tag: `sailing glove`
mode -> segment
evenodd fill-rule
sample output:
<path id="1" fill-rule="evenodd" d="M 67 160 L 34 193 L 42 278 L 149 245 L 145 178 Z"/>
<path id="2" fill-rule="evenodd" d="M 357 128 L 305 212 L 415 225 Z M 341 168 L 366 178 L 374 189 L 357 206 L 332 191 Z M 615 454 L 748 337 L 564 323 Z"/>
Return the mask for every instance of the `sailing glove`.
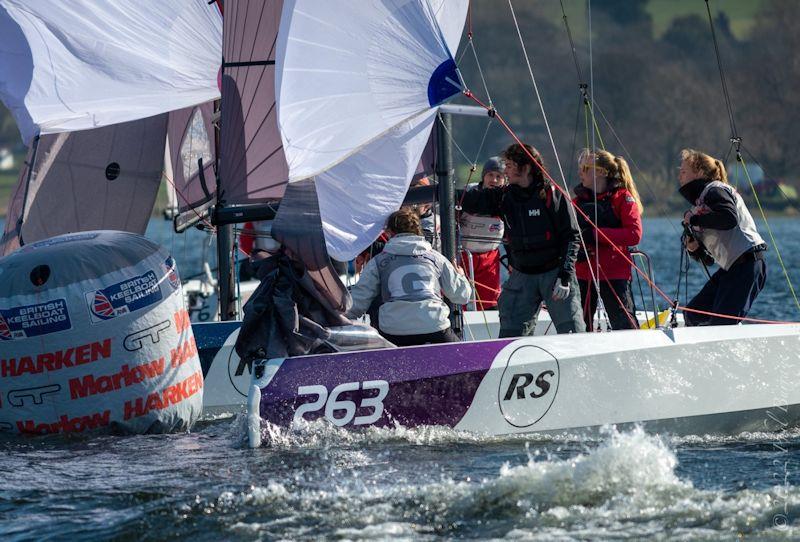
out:
<path id="1" fill-rule="evenodd" d="M 569 284 L 562 284 L 561 280 L 557 279 L 554 286 L 553 290 L 552 295 L 553 300 L 560 301 L 566 300 L 570 293 L 570 288 Z"/>

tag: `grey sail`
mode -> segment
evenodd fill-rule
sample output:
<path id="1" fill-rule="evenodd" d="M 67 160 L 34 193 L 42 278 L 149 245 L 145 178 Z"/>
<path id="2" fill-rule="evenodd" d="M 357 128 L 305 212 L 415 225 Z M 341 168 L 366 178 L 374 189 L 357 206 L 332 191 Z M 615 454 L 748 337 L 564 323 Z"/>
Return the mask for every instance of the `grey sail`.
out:
<path id="1" fill-rule="evenodd" d="M 277 113 L 275 105 L 275 50 L 283 0 L 226 0 L 224 4 L 223 38 L 222 103 L 220 162 L 220 202 L 226 205 L 261 203 L 280 198 L 283 194 L 288 178 L 288 169 L 277 124 Z"/>
<path id="2" fill-rule="evenodd" d="M 8 215 L 2 243 L 3 255 L 19 246 L 64 233 L 101 229 L 111 229 L 144 234 L 161 182 L 167 126 L 167 113 L 148 118 L 90 130 L 42 136 L 34 152 L 29 153 L 29 163 L 23 168 Z"/>

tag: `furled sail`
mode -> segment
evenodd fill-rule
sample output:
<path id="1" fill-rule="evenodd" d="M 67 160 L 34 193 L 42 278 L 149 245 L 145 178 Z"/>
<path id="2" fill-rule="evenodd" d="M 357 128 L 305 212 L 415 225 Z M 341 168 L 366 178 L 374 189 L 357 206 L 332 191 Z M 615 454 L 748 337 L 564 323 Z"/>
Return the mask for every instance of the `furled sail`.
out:
<path id="1" fill-rule="evenodd" d="M 0 247 L 4 256 L 24 244 L 65 233 L 101 229 L 120 230 L 144 234 L 161 182 L 167 127 L 167 113 L 152 117 L 90 130 L 41 136 L 38 142 L 31 149 L 12 198 Z"/>
<path id="2" fill-rule="evenodd" d="M 214 128 L 212 123 L 213 111 L 213 102 L 209 102 L 196 106 L 174 111 L 169 114 L 168 131 L 168 144 L 169 168 L 165 168 L 171 190 L 174 186 L 174 204 L 177 212 L 181 213 L 213 200 L 216 188 L 214 169 L 215 155 Z"/>
<path id="3" fill-rule="evenodd" d="M 291 181 L 315 177 L 326 242 L 330 255 L 339 260 L 351 260 L 379 234 L 386 217 L 400 205 L 418 165 L 436 116 L 436 106 L 462 89 L 451 51 L 457 48 L 467 11 L 468 1 L 395 0 L 365 4 L 343 0 L 318 3 L 308 0 L 287 0 L 278 41 L 278 79 L 276 83 L 279 122 Z M 437 20 L 447 21 L 443 28 Z"/>
<path id="4" fill-rule="evenodd" d="M 15 117 L 24 141 L 29 144 L 36 135 L 89 129 L 144 118 L 209 101 L 219 97 L 218 76 L 221 53 L 221 18 L 218 8 L 202 0 L 143 0 L 136 2 L 99 2 L 95 0 L 72 0 L 65 2 L 18 0 L 0 0 L 0 71 L 3 75 L 0 96 Z"/>
<path id="5" fill-rule="evenodd" d="M 277 113 L 275 105 L 275 64 L 276 44 L 283 0 L 226 0 L 224 20 L 221 121 L 220 175 L 221 199 L 225 205 L 256 203 L 277 199 L 283 195 L 288 178 L 288 170 L 277 125 Z"/>

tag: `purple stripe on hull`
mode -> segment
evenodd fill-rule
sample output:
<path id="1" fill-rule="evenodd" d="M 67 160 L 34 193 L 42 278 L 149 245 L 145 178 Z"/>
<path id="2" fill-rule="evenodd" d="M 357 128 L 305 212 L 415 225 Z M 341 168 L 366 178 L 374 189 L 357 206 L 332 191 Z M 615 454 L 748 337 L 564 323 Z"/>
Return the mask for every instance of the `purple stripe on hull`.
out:
<path id="1" fill-rule="evenodd" d="M 388 392 L 381 402 L 383 411 L 379 418 L 368 425 L 383 426 L 397 423 L 405 426 L 436 425 L 454 426 L 460 421 L 471 404 L 478 386 L 491 366 L 496 354 L 510 342 L 510 339 L 476 343 L 455 343 L 417 347 L 357 352 L 346 354 L 312 356 L 286 360 L 262 392 L 260 408 L 262 418 L 278 425 L 289 426 L 299 406 L 319 401 L 321 405 L 303 415 L 305 420 L 311 421 L 325 416 L 325 401 L 352 402 L 357 406 L 353 414 L 340 409 L 333 413 L 335 418 L 349 418 L 348 426 L 358 424 L 359 417 L 368 417 L 376 411 L 375 406 L 361 406 L 380 395 L 379 386 L 362 383 L 388 382 Z M 359 383 L 358 388 L 321 399 L 315 394 L 299 394 L 298 389 L 305 386 L 323 386 L 330 394 L 336 387 L 346 383 Z"/>

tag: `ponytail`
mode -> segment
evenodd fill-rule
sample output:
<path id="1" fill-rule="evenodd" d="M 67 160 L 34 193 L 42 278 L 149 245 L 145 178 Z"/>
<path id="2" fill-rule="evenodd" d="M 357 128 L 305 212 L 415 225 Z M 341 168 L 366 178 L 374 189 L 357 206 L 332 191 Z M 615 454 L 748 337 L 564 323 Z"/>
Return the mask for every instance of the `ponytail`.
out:
<path id="1" fill-rule="evenodd" d="M 617 179 L 631 195 L 634 199 L 640 214 L 643 214 L 643 205 L 629 167 L 625 159 L 621 156 L 616 156 L 614 159 L 617 171 Z"/>
<path id="2" fill-rule="evenodd" d="M 725 167 L 721 161 L 712 157 L 709 155 L 693 149 L 683 149 L 680 154 L 681 160 L 686 162 L 696 171 L 700 173 L 707 179 L 713 181 L 719 181 L 726 184 L 729 184 Z"/>
<path id="3" fill-rule="evenodd" d="M 726 184 L 729 184 L 725 167 L 720 160 L 715 159 L 714 161 L 717 169 L 717 176 L 716 180 L 718 180 Z"/>

